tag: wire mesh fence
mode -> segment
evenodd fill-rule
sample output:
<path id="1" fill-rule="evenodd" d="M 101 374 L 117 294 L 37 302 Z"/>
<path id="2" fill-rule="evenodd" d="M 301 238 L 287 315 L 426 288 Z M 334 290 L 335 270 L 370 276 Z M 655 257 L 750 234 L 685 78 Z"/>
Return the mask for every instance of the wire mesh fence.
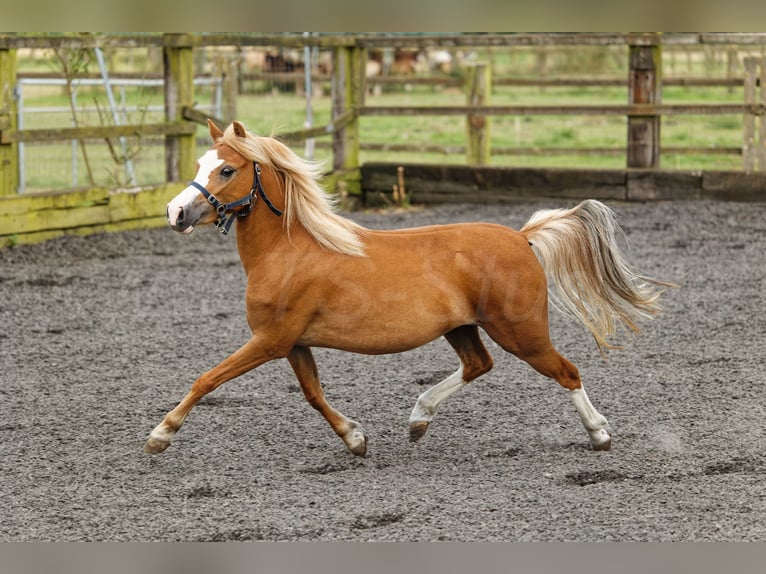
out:
<path id="1" fill-rule="evenodd" d="M 18 112 L 17 120 L 19 129 L 80 127 L 103 125 L 137 125 L 160 122 L 164 120 L 163 80 L 151 78 L 78 78 L 70 81 L 64 78 L 20 78 L 17 84 Z M 164 182 L 164 137 L 141 136 L 139 128 L 136 136 L 105 140 L 74 140 L 67 142 L 22 142 L 18 145 L 20 192 L 44 189 L 91 186 L 119 187 L 149 185 Z M 195 94 L 203 100 L 198 107 L 220 116 L 220 78 L 200 77 L 195 79 Z"/>

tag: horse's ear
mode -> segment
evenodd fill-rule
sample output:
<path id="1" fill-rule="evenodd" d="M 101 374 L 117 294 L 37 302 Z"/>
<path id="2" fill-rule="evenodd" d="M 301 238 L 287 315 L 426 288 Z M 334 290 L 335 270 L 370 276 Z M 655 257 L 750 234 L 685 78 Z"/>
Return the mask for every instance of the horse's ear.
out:
<path id="1" fill-rule="evenodd" d="M 232 124 L 234 132 L 236 136 L 242 138 L 246 138 L 247 134 L 246 129 L 242 123 L 238 121 L 234 121 Z"/>
<path id="2" fill-rule="evenodd" d="M 209 132 L 211 137 L 214 142 L 223 136 L 223 131 L 214 123 L 212 119 L 208 119 L 207 122 L 208 122 Z"/>

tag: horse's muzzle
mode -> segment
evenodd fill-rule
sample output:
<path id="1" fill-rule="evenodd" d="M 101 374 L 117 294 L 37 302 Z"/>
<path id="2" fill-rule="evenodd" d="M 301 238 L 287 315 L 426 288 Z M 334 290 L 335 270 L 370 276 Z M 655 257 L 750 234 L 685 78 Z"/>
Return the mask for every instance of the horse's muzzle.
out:
<path id="1" fill-rule="evenodd" d="M 193 225 L 187 219 L 184 207 L 176 205 L 168 204 L 166 211 L 167 220 L 170 227 L 176 231 L 182 233 L 187 234 L 193 232 Z"/>

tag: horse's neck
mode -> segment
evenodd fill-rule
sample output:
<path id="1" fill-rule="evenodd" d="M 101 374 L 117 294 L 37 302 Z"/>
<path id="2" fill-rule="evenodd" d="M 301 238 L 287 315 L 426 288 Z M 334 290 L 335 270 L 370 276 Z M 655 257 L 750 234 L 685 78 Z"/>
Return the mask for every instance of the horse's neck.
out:
<path id="1" fill-rule="evenodd" d="M 298 248 L 304 251 L 310 248 L 310 242 L 306 241 L 308 234 L 299 223 L 293 221 L 288 238 L 288 232 L 284 225 L 284 215 L 279 216 L 272 212 L 263 201 L 259 201 L 251 214 L 246 217 L 238 219 L 236 227 L 237 241 L 240 259 L 246 272 L 265 260 L 273 261 L 273 257 L 288 247 L 292 249 Z"/>

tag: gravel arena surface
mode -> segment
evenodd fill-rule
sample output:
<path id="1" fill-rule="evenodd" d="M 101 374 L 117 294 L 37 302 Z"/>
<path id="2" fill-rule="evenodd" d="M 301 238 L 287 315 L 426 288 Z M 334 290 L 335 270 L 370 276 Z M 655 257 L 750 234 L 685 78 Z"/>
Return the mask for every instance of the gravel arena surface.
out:
<path id="1" fill-rule="evenodd" d="M 353 457 L 319 414 L 308 405 L 286 360 L 275 361 L 226 384 L 201 401 L 166 452 L 152 457 L 141 450 L 149 432 L 184 395 L 196 377 L 242 345 L 249 338 L 244 311 L 245 280 L 233 238 L 220 238 L 211 227 L 186 236 L 164 229 L 65 238 L 0 251 L 0 469 L 0 541 L 244 541 L 248 540 L 437 541 L 766 541 L 766 471 L 763 370 L 766 359 L 766 204 L 702 202 L 612 203 L 627 236 L 629 258 L 643 273 L 682 285 L 664 294 L 664 314 L 644 324 L 641 335 L 622 334 L 623 348 L 602 359 L 583 326 L 551 310 L 551 333 L 556 348 L 577 365 L 594 406 L 609 419 L 613 436 L 612 452 L 594 453 L 567 392 L 482 336 L 495 360 L 495 368 L 444 403 L 425 437 L 413 445 L 408 438 L 408 418 L 418 394 L 456 370 L 459 360 L 443 339 L 404 354 L 365 357 L 324 348 L 314 352 L 329 403 L 364 426 L 370 442 L 366 458 Z M 348 215 L 370 228 L 395 228 L 460 221 L 495 221 L 518 229 L 538 209 L 574 205 L 566 200 L 539 200 L 496 205 L 435 206 L 398 212 L 359 212 Z"/>

